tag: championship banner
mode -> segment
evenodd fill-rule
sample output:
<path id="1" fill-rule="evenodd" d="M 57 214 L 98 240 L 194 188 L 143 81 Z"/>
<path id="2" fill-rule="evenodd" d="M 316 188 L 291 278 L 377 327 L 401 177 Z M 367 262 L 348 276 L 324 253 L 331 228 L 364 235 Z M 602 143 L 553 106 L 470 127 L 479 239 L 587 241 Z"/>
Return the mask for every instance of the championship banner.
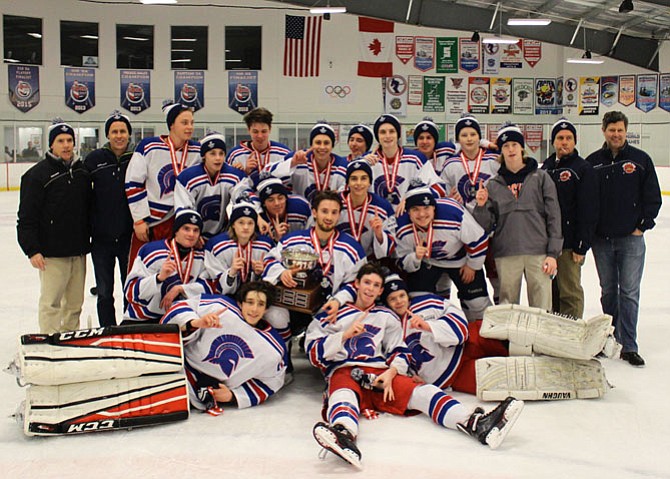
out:
<path id="1" fill-rule="evenodd" d="M 645 74 L 637 76 L 636 101 L 636 107 L 640 110 L 646 113 L 654 109 L 657 105 L 658 91 L 658 74 Z"/>
<path id="2" fill-rule="evenodd" d="M 65 102 L 68 107 L 80 114 L 87 111 L 95 106 L 95 69 L 77 68 L 64 68 L 65 86 Z"/>
<path id="3" fill-rule="evenodd" d="M 436 39 L 436 73 L 458 73 L 458 56 L 457 37 L 444 37 Z"/>
<path id="4" fill-rule="evenodd" d="M 448 114 L 461 116 L 466 111 L 468 92 L 464 77 L 450 76 L 446 78 L 445 94 L 448 107 Z"/>
<path id="5" fill-rule="evenodd" d="M 407 81 L 404 76 L 394 75 L 391 77 L 387 77 L 385 84 L 385 113 L 403 117 L 407 115 L 407 89 L 408 91 Z"/>
<path id="6" fill-rule="evenodd" d="M 558 77 L 556 83 L 556 89 L 557 107 L 558 105 L 560 111 L 562 112 L 564 103 L 564 84 L 563 77 Z"/>
<path id="7" fill-rule="evenodd" d="M 320 104 L 329 105 L 333 105 L 350 104 L 354 102 L 356 89 L 355 86 L 355 80 L 340 80 L 323 81 L 321 88 Z"/>
<path id="8" fill-rule="evenodd" d="M 519 69 L 522 68 L 522 52 L 521 47 L 519 43 L 513 44 L 502 45 L 502 50 L 501 54 L 500 67 L 503 68 L 515 68 Z"/>
<path id="9" fill-rule="evenodd" d="M 15 65 L 9 64 L 8 69 L 9 101 L 15 107 L 24 113 L 30 110 L 39 104 L 40 100 L 39 73 L 39 67 L 35 66 Z"/>
<path id="10" fill-rule="evenodd" d="M 537 78 L 535 81 L 535 114 L 549 114 L 554 115 L 559 113 L 559 109 L 557 104 L 556 89 L 556 79 L 552 78 Z"/>
<path id="11" fill-rule="evenodd" d="M 632 105 L 635 101 L 635 83 L 636 79 L 635 75 L 627 75 L 619 77 L 619 87 L 618 102 L 624 106 L 628 106 Z"/>
<path id="12" fill-rule="evenodd" d="M 499 44 L 483 44 L 483 68 L 482 72 L 485 74 L 499 74 L 500 64 L 500 53 L 501 49 Z"/>
<path id="13" fill-rule="evenodd" d="M 666 73 L 667 74 L 661 74 L 659 78 L 659 90 L 660 92 L 658 106 L 662 109 L 670 112 L 670 74 Z"/>
<path id="14" fill-rule="evenodd" d="M 435 66 L 435 38 L 431 37 L 414 37 L 415 45 L 415 49 L 414 66 L 419 70 L 425 72 L 432 70 Z"/>
<path id="15" fill-rule="evenodd" d="M 243 115 L 255 108 L 258 104 L 258 71 L 228 71 L 228 104 L 229 108 Z"/>
<path id="16" fill-rule="evenodd" d="M 533 68 L 541 59 L 542 55 L 542 42 L 537 40 L 524 39 L 522 40 L 523 56 L 524 60 Z"/>
<path id="17" fill-rule="evenodd" d="M 599 87 L 600 77 L 580 77 L 579 84 L 579 115 L 599 115 Z"/>
<path id="18" fill-rule="evenodd" d="M 120 70 L 120 106 L 134 114 L 138 114 L 151 107 L 150 82 L 150 78 L 151 72 L 148 70 Z"/>
<path id="19" fill-rule="evenodd" d="M 459 38 L 459 69 L 469 73 L 476 71 L 480 68 L 480 42 L 474 42 L 466 38 Z"/>
<path id="20" fill-rule="evenodd" d="M 468 82 L 468 112 L 474 114 L 489 114 L 489 77 L 469 77 Z"/>
<path id="21" fill-rule="evenodd" d="M 445 112 L 445 77 L 424 77 L 423 111 L 426 112 Z"/>
<path id="22" fill-rule="evenodd" d="M 415 51 L 414 36 L 395 36 L 395 50 L 396 56 L 403 64 L 407 64 L 415 55 Z"/>
<path id="23" fill-rule="evenodd" d="M 518 115 L 532 115 L 534 112 L 533 108 L 534 102 L 534 80 L 531 78 L 514 78 L 512 82 L 513 100 L 513 114 Z"/>
<path id="24" fill-rule="evenodd" d="M 419 75 L 408 75 L 408 105 L 414 105 L 418 106 L 422 105 L 423 95 L 423 77 Z"/>
<path id="25" fill-rule="evenodd" d="M 618 88 L 618 76 L 603 76 L 601 79 L 601 84 L 600 101 L 604 106 L 611 107 L 617 102 Z"/>
<path id="26" fill-rule="evenodd" d="M 525 127 L 525 139 L 526 145 L 531 151 L 536 152 L 541 148 L 543 139 L 543 132 L 544 126 L 540 124 L 526 124 Z"/>
<path id="27" fill-rule="evenodd" d="M 564 85 L 564 99 L 563 106 L 569 108 L 573 108 L 577 107 L 578 103 L 578 90 L 579 84 L 576 78 L 570 77 L 565 80 Z"/>
<path id="28" fill-rule="evenodd" d="M 195 112 L 204 107 L 204 71 L 187 71 L 179 70 L 174 72 L 174 98 L 176 102 L 188 107 L 193 108 Z"/>
<path id="29" fill-rule="evenodd" d="M 511 114 L 512 110 L 512 78 L 490 78 L 491 85 L 490 89 L 491 93 L 491 114 Z"/>

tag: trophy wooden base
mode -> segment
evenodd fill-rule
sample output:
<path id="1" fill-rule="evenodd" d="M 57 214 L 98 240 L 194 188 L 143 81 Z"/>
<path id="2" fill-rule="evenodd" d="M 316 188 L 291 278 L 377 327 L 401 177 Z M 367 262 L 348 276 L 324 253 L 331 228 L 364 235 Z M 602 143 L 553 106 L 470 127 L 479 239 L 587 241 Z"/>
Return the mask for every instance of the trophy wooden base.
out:
<path id="1" fill-rule="evenodd" d="M 294 288 L 290 289 L 281 285 L 277 285 L 277 297 L 274 303 L 277 306 L 284 307 L 292 311 L 304 313 L 311 315 L 319 309 L 324 302 L 324 298 L 321 286 L 318 284 L 309 288 Z"/>

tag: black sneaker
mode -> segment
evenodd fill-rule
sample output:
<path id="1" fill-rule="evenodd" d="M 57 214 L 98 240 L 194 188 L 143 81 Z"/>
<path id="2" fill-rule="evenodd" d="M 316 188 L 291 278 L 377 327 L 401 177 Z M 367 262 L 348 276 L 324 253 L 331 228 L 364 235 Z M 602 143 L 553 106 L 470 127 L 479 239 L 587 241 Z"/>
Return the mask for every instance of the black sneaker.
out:
<path id="1" fill-rule="evenodd" d="M 637 352 L 631 351 L 633 352 L 622 352 L 620 356 L 621 359 L 636 367 L 645 367 L 645 361 Z"/>
<path id="2" fill-rule="evenodd" d="M 358 469 L 362 468 L 360 461 L 362 455 L 356 446 L 355 439 L 350 431 L 343 426 L 339 424 L 332 426 L 322 422 L 318 422 L 313 429 L 313 435 L 317 442 L 326 450 L 335 454 Z"/>
<path id="3" fill-rule="evenodd" d="M 458 429 L 479 440 L 482 444 L 486 444 L 492 449 L 496 449 L 503 441 L 520 415 L 524 405 L 523 401 L 518 400 L 512 397 L 508 397 L 494 409 L 488 413 L 484 413 L 483 408 L 476 408 L 468 420 L 466 424 L 457 424 Z"/>

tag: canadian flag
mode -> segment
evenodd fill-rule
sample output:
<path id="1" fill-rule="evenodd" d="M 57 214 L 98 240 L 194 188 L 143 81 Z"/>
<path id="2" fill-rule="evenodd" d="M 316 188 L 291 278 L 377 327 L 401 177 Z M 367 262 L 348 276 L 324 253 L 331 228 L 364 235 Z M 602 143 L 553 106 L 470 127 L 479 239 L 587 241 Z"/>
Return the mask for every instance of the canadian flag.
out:
<path id="1" fill-rule="evenodd" d="M 393 22 L 364 17 L 359 17 L 360 49 L 360 59 L 358 63 L 358 75 L 369 77 L 389 77 L 393 75 L 392 55 L 394 26 Z"/>

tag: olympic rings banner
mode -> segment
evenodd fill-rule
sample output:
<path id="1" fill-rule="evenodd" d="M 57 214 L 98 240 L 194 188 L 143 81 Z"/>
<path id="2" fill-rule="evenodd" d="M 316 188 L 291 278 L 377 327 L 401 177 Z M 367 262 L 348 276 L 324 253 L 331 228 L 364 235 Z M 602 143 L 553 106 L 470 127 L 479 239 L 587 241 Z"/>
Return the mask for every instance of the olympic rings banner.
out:
<path id="1" fill-rule="evenodd" d="M 342 104 L 349 104 L 353 103 L 355 95 L 355 82 L 351 80 L 336 80 L 330 81 L 322 82 L 320 99 L 320 103 L 325 105 Z"/>

